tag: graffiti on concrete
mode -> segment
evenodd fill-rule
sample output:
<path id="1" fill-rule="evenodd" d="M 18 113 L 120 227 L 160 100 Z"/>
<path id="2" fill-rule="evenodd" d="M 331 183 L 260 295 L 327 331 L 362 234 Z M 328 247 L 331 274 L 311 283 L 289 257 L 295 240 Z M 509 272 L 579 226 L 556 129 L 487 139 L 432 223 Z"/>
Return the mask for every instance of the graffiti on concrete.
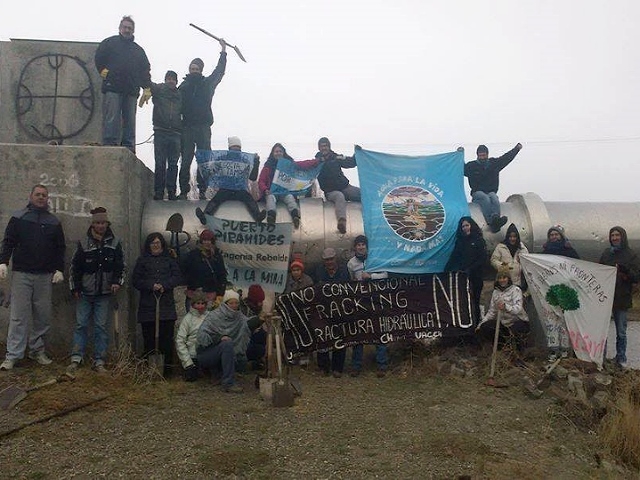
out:
<path id="1" fill-rule="evenodd" d="M 93 203 L 91 199 L 81 196 L 70 194 L 49 192 L 49 200 L 50 210 L 52 213 L 65 214 L 74 217 L 91 217 L 90 211 L 93 209 Z"/>
<path id="2" fill-rule="evenodd" d="M 17 118 L 22 129 L 33 137 L 48 141 L 53 140 L 59 141 L 76 136 L 88 126 L 93 116 L 96 102 L 93 83 L 85 62 L 77 57 L 58 53 L 51 53 L 34 57 L 22 69 L 17 88 L 15 101 Z"/>
<path id="3" fill-rule="evenodd" d="M 80 182 L 78 176 L 74 173 L 67 175 L 56 176 L 45 173 L 40 173 L 40 179 L 38 183 L 47 187 L 63 187 L 74 188 L 78 186 Z"/>

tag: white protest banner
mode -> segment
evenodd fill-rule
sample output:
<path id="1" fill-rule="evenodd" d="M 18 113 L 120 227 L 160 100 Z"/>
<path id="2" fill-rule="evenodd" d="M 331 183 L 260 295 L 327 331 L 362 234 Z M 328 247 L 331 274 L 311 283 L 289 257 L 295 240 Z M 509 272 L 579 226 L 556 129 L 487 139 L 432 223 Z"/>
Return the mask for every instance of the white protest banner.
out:
<path id="1" fill-rule="evenodd" d="M 236 286 L 246 288 L 253 284 L 259 284 L 266 290 L 280 293 L 285 290 L 290 256 L 291 233 L 292 229 L 291 223 L 279 223 L 272 225 L 261 223 L 231 220 L 211 216 L 208 224 L 216 236 L 216 246 L 221 249 L 228 275 L 228 280 Z"/>
<path id="2" fill-rule="evenodd" d="M 550 348 L 568 348 L 570 343 L 579 360 L 594 362 L 601 367 L 611 314 L 616 276 L 616 268 L 576 259 L 556 255 L 538 254 L 522 254 L 520 259 L 532 297 Z"/>

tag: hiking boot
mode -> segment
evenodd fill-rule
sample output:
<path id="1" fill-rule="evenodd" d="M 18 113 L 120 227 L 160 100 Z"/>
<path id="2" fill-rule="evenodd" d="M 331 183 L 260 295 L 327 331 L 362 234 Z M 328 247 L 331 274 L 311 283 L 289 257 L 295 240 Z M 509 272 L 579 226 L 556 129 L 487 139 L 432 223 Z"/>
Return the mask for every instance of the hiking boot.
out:
<path id="1" fill-rule="evenodd" d="M 176 197 L 178 201 L 179 200 L 187 200 L 187 193 L 181 193 Z"/>
<path id="2" fill-rule="evenodd" d="M 300 216 L 299 211 L 298 209 L 294 209 L 291 213 L 292 219 L 293 224 L 295 229 L 298 229 L 300 225 Z"/>
<path id="3" fill-rule="evenodd" d="M 235 385 L 231 385 L 223 386 L 223 391 L 227 393 L 243 393 L 244 391 L 243 387 L 233 384 Z"/>
<path id="4" fill-rule="evenodd" d="M 168 200 L 171 201 L 176 201 L 178 198 L 175 193 L 176 192 L 172 193 L 170 192 L 168 195 Z"/>
<path id="5" fill-rule="evenodd" d="M 339 232 L 339 233 L 344 234 L 346 233 L 346 219 L 344 218 L 340 218 L 339 220 L 338 218 L 337 228 Z"/>
<path id="6" fill-rule="evenodd" d="M 275 225 L 276 217 L 276 211 L 274 210 L 269 210 L 267 213 L 267 223 L 270 225 Z"/>
<path id="7" fill-rule="evenodd" d="M 108 373 L 108 371 L 104 365 L 105 364 L 97 364 L 93 366 L 92 370 L 99 374 L 103 374 Z"/>
<path id="8" fill-rule="evenodd" d="M 37 362 L 38 364 L 43 365 L 48 365 L 52 363 L 53 361 L 44 351 L 40 351 L 36 353 L 29 353 L 28 358 Z"/>
<path id="9" fill-rule="evenodd" d="M 266 210 L 261 210 L 257 216 L 256 221 L 256 222 L 260 223 L 263 222 L 267 215 L 267 214 Z"/>
<path id="10" fill-rule="evenodd" d="M 496 215 L 493 215 L 487 223 L 492 233 L 498 233 L 500 229 L 499 223 L 500 221 L 500 217 Z"/>
<path id="11" fill-rule="evenodd" d="M 162 194 L 156 194 L 153 196 L 153 200 L 158 201 L 160 201 L 164 199 L 164 195 Z"/>
<path id="12" fill-rule="evenodd" d="M 9 371 L 13 369 L 15 365 L 15 360 L 7 359 L 5 359 L 0 366 L 0 370 L 7 371 Z"/>
<path id="13" fill-rule="evenodd" d="M 207 224 L 207 220 L 204 211 L 199 207 L 198 206 L 195 210 L 196 217 L 199 219 L 202 225 L 206 225 Z"/>
<path id="14" fill-rule="evenodd" d="M 508 219 L 506 216 L 500 216 L 497 221 L 496 223 L 498 231 L 507 223 Z"/>

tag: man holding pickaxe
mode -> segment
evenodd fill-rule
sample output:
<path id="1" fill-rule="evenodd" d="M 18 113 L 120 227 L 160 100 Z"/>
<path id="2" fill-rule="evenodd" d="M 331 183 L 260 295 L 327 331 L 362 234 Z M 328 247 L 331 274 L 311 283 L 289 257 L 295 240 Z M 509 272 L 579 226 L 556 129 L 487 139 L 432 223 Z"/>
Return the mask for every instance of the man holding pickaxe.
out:
<path id="1" fill-rule="evenodd" d="M 179 88 L 182 98 L 183 129 L 182 134 L 182 157 L 179 175 L 180 192 L 179 199 L 186 200 L 187 194 L 190 190 L 190 169 L 196 147 L 200 150 L 211 150 L 211 126 L 213 122 L 213 116 L 211 108 L 211 102 L 217 86 L 224 76 L 227 61 L 226 44 L 225 40 L 220 38 L 221 51 L 217 65 L 209 77 L 203 77 L 204 62 L 199 58 L 192 60 L 189 66 L 189 73 L 184 79 Z M 198 171 L 197 178 L 197 183 L 200 199 L 205 199 L 206 183 Z"/>

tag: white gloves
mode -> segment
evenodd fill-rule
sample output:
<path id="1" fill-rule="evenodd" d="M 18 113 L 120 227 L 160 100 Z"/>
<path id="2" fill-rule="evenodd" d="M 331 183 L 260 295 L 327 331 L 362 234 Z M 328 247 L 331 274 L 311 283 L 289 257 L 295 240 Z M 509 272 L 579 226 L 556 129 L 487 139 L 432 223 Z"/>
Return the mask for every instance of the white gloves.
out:
<path id="1" fill-rule="evenodd" d="M 53 275 L 52 280 L 53 285 L 54 284 L 61 283 L 64 279 L 63 273 L 61 271 L 57 271 L 57 269 Z"/>
<path id="2" fill-rule="evenodd" d="M 8 274 L 8 268 L 7 264 L 0 264 L 0 279 L 6 279 Z"/>

